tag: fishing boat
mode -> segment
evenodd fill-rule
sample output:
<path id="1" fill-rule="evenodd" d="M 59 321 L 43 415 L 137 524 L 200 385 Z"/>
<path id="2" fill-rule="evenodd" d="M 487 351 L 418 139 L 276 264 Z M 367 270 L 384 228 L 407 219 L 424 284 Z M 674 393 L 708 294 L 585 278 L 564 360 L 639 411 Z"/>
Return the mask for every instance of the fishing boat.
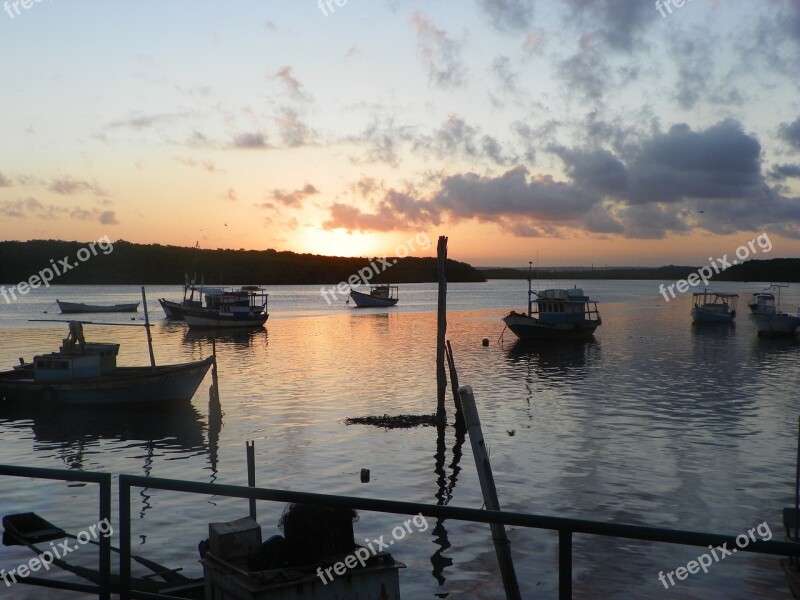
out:
<path id="1" fill-rule="evenodd" d="M 202 280 L 200 286 L 196 286 L 196 278 L 189 282 L 187 274 L 186 282 L 183 288 L 183 299 L 179 302 L 171 301 L 164 298 L 159 298 L 158 300 L 168 319 L 183 320 L 183 312 L 184 308 L 202 308 L 202 297 L 205 289 L 219 289 L 217 288 L 204 288 Z"/>
<path id="2" fill-rule="evenodd" d="M 738 294 L 720 293 L 716 293 L 706 289 L 702 292 L 697 292 L 693 294 L 693 306 L 691 312 L 693 323 L 732 323 L 736 316 L 736 307 L 738 300 Z"/>
<path id="3" fill-rule="evenodd" d="M 139 302 L 110 305 L 96 305 L 81 303 L 74 303 L 55 300 L 62 314 L 93 313 L 124 313 L 137 312 L 139 304 Z"/>
<path id="4" fill-rule="evenodd" d="M 36 355 L 29 364 L 20 358 L 20 364 L 9 371 L 0 372 L 0 398 L 6 401 L 27 400 L 51 402 L 55 404 L 109 406 L 136 404 L 154 405 L 191 400 L 214 360 L 213 356 L 200 361 L 158 366 L 120 367 L 116 364 L 120 344 L 106 343 L 89 343 L 84 340 L 82 322 L 74 321 L 69 323 L 69 334 L 57 352 Z"/>
<path id="5" fill-rule="evenodd" d="M 547 289 L 534 292 L 530 276 L 528 282 L 528 305 L 527 314 L 512 311 L 502 319 L 508 328 L 521 340 L 549 340 L 590 338 L 602 323 L 597 306 L 597 302 L 584 295 L 584 291 L 576 286 L 572 289 Z"/>
<path id="6" fill-rule="evenodd" d="M 780 289 L 789 285 L 781 285 L 775 284 L 770 287 L 776 289 L 778 293 L 777 301 L 771 293 L 772 298 L 762 298 L 757 310 L 751 316 L 757 327 L 758 335 L 764 337 L 787 336 L 794 335 L 800 324 L 800 308 L 796 316 L 788 314 L 780 310 Z"/>
<path id="7" fill-rule="evenodd" d="M 184 318 L 190 328 L 262 327 L 269 317 L 267 310 L 268 294 L 258 286 L 243 286 L 239 289 L 229 290 L 221 288 L 207 288 L 203 290 L 204 303 L 199 307 L 191 307 L 183 306 L 181 310 Z"/>
<path id="8" fill-rule="evenodd" d="M 747 303 L 752 313 L 762 312 L 767 306 L 770 301 L 774 303 L 775 297 L 772 293 L 764 292 L 757 292 L 752 294 L 751 301 Z"/>
<path id="9" fill-rule="evenodd" d="M 354 302 L 357 308 L 378 307 L 387 307 L 397 305 L 399 298 L 399 290 L 398 286 L 384 285 L 377 285 L 371 287 L 369 294 L 351 290 L 350 295 Z"/>

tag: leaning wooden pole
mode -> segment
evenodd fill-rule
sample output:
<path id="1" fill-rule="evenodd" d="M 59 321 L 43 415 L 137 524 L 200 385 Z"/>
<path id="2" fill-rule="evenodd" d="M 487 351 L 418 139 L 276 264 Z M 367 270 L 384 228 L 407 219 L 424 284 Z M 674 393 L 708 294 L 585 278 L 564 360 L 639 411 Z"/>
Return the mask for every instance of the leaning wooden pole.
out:
<path id="1" fill-rule="evenodd" d="M 437 417 L 441 423 L 446 420 L 445 402 L 446 392 L 445 351 L 446 323 L 446 298 L 447 288 L 446 271 L 447 249 L 447 236 L 439 236 L 437 248 L 438 266 L 438 303 L 437 336 L 436 368 L 437 382 Z"/>
<path id="2" fill-rule="evenodd" d="M 474 396 L 471 386 L 463 386 L 458 389 L 467 430 L 469 435 L 485 505 L 488 510 L 500 510 L 499 502 L 491 468 L 487 449 L 484 440 Z M 521 596 L 510 550 L 510 543 L 507 537 L 504 524 L 491 523 L 491 530 L 507 600 L 520 600 Z"/>
<path id="3" fill-rule="evenodd" d="M 150 361 L 152 370 L 156 369 L 151 333 L 150 328 L 149 316 L 145 291 L 145 287 L 141 285 L 141 291 L 144 314 L 145 324 L 147 339 Z"/>

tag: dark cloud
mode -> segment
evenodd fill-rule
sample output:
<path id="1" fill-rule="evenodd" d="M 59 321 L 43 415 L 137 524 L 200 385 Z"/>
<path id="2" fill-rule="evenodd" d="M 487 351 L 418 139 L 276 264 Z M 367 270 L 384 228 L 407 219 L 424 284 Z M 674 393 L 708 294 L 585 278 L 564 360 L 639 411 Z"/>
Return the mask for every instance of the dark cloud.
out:
<path id="1" fill-rule="evenodd" d="M 618 195 L 625 194 L 628 188 L 628 174 L 626 166 L 615 156 L 609 151 L 601 148 L 579 149 L 569 149 L 562 146 L 553 146 L 548 149 L 559 156 L 565 164 L 566 172 L 577 186 L 589 190 L 595 190 L 608 195 Z"/>
<path id="2" fill-rule="evenodd" d="M 628 161 L 630 176 L 630 190 L 628 196 L 633 204 L 640 204 L 650 202 L 674 202 L 690 198 L 701 199 L 728 198 L 754 198 L 760 195 L 763 179 L 761 172 L 761 146 L 757 139 L 745 133 L 737 121 L 726 120 L 703 131 L 694 131 L 686 124 L 674 125 L 667 134 L 657 133 L 640 148 L 637 156 Z"/>
<path id="3" fill-rule="evenodd" d="M 800 164 L 779 164 L 781 165 L 776 165 L 770 170 L 769 175 L 770 178 L 775 180 L 782 181 L 788 178 L 800 178 Z"/>
<path id="4" fill-rule="evenodd" d="M 566 0 L 570 10 L 569 20 L 573 20 L 577 17 L 582 26 L 588 24 L 593 30 L 597 32 L 607 45 L 613 49 L 627 51 L 631 49 L 641 36 L 642 31 L 656 20 L 653 15 L 655 11 L 651 2 L 639 0 Z"/>
<path id="5" fill-rule="evenodd" d="M 91 193 L 97 196 L 106 196 L 110 193 L 95 182 L 91 183 L 84 180 L 78 180 L 68 175 L 58 178 L 52 179 L 48 189 L 52 192 L 63 195 L 69 196 L 84 193 Z"/>
<path id="6" fill-rule="evenodd" d="M 791 123 L 785 122 L 779 126 L 778 134 L 779 138 L 786 142 L 796 150 L 800 150 L 800 116 Z"/>
<path id="7" fill-rule="evenodd" d="M 468 123 L 462 118 L 456 115 L 450 115 L 439 128 L 429 135 L 423 135 L 417 136 L 413 143 L 414 152 L 424 151 L 439 159 L 449 159 L 460 158 L 475 159 L 486 158 L 499 165 L 507 165 L 516 161 L 516 157 L 505 152 L 500 144 L 494 137 L 482 133 L 479 128 Z"/>
<path id="8" fill-rule="evenodd" d="M 232 148 L 247 149 L 261 149 L 268 148 L 266 137 L 262 132 L 249 132 L 238 134 L 234 137 L 232 144 Z"/>
<path id="9" fill-rule="evenodd" d="M 420 12 L 416 12 L 411 15 L 410 22 L 417 35 L 419 53 L 428 71 L 429 80 L 433 85 L 445 89 L 461 87 L 465 82 L 465 68 L 462 61 L 461 54 L 462 44 L 449 36 L 445 31 L 438 28 Z"/>
<path id="10" fill-rule="evenodd" d="M 534 0 L 477 0 L 478 6 L 485 12 L 493 26 L 502 31 L 523 31 L 529 28 L 533 21 L 534 9 Z"/>
<path id="11" fill-rule="evenodd" d="M 291 191 L 287 191 L 275 189 L 271 192 L 270 197 L 279 202 L 285 206 L 298 207 L 302 206 L 302 201 L 309 196 L 319 194 L 319 190 L 312 184 L 308 183 L 302 188 Z M 273 203 L 265 203 L 264 208 L 274 208 Z"/>
<path id="12" fill-rule="evenodd" d="M 585 100 L 596 101 L 602 100 L 608 86 L 612 84 L 612 74 L 603 50 L 591 35 L 586 34 L 580 39 L 578 52 L 567 58 L 560 61 L 557 65 L 557 74 L 567 85 L 568 89 L 581 92 Z"/>
<path id="13" fill-rule="evenodd" d="M 99 215 L 98 221 L 102 224 L 107 225 L 115 225 L 119 224 L 114 211 L 106 210 L 108 211 L 101 211 Z"/>
<path id="14" fill-rule="evenodd" d="M 654 129 L 649 136 L 624 146 L 622 154 L 598 145 L 573 148 L 552 144 L 546 148 L 562 160 L 568 180 L 559 182 L 550 176 L 534 175 L 521 164 L 496 177 L 469 172 L 443 176 L 426 184 L 427 193 L 389 189 L 373 179 L 364 179 L 353 186 L 354 194 L 367 200 L 359 205 L 372 205 L 371 211 L 339 203 L 333 206 L 324 227 L 384 231 L 409 228 L 419 224 L 470 219 L 495 223 L 506 231 L 522 236 L 562 236 L 575 229 L 594 235 L 620 234 L 631 238 L 658 239 L 699 229 L 720 235 L 765 228 L 800 239 L 800 198 L 787 196 L 784 187 L 770 188 L 762 171 L 760 142 L 745 132 L 737 121 L 726 120 L 705 129 L 693 130 L 686 124 L 675 125 L 666 132 Z M 772 171 L 786 177 L 800 175 L 797 165 L 778 165 Z"/>

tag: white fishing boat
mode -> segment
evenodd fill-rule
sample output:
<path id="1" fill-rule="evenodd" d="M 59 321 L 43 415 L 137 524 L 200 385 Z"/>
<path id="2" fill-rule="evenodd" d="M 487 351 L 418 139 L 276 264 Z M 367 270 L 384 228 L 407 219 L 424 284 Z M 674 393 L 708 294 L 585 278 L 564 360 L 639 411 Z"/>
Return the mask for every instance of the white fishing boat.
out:
<path id="1" fill-rule="evenodd" d="M 736 316 L 736 307 L 738 300 L 738 294 L 720 293 L 716 293 L 706 289 L 702 292 L 697 292 L 693 294 L 693 306 L 691 312 L 693 323 L 715 323 L 732 322 Z"/>
<path id="2" fill-rule="evenodd" d="M 753 313 L 765 312 L 763 311 L 768 308 L 769 302 L 772 302 L 773 309 L 774 307 L 775 296 L 771 293 L 765 291 L 753 293 L 750 302 L 747 302 L 752 314 Z"/>
<path id="3" fill-rule="evenodd" d="M 204 304 L 199 307 L 183 307 L 182 312 L 184 319 L 190 328 L 262 327 L 269 317 L 267 310 L 268 294 L 261 288 L 257 286 L 243 286 L 239 289 L 229 290 L 221 288 L 207 288 L 203 289 Z"/>
<path id="4" fill-rule="evenodd" d="M 760 298 L 757 309 L 751 316 L 756 325 L 759 336 L 767 337 L 784 336 L 794 335 L 800 326 L 800 308 L 796 316 L 780 311 L 780 289 L 789 285 L 772 284 L 769 288 L 777 290 L 778 294 L 777 300 L 772 294 L 768 294 L 772 298 L 766 297 Z"/>
<path id="5" fill-rule="evenodd" d="M 521 340 L 549 340 L 590 338 L 602 323 L 597 306 L 597 302 L 585 295 L 582 289 L 575 287 L 571 289 L 547 289 L 534 292 L 530 276 L 528 282 L 528 305 L 527 314 L 512 311 L 502 319 L 508 328 Z"/>

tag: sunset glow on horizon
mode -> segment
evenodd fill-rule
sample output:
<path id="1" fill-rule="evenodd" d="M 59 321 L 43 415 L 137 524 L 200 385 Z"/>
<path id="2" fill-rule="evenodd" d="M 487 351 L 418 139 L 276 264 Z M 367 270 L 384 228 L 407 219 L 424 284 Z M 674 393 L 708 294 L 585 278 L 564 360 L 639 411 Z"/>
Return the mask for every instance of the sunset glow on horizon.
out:
<path id="1" fill-rule="evenodd" d="M 434 256 L 437 235 L 449 236 L 449 257 L 479 266 L 524 266 L 538 255 L 541 266 L 642 266 L 706 263 L 708 257 L 728 253 L 765 231 L 774 243 L 768 258 L 800 256 L 800 5 L 794 0 L 763 2 L 696 0 L 664 16 L 648 1 L 447 0 L 436 4 L 350 1 L 323 12 L 315 0 L 225 4 L 180 0 L 131 4 L 42 2 L 20 11 L 0 11 L 4 108 L 0 113 L 0 240 L 56 239 L 75 240 L 109 239 L 209 248 L 269 249 L 341 256 L 390 256 L 409 239 L 424 231 L 433 245 L 412 255 Z"/>

